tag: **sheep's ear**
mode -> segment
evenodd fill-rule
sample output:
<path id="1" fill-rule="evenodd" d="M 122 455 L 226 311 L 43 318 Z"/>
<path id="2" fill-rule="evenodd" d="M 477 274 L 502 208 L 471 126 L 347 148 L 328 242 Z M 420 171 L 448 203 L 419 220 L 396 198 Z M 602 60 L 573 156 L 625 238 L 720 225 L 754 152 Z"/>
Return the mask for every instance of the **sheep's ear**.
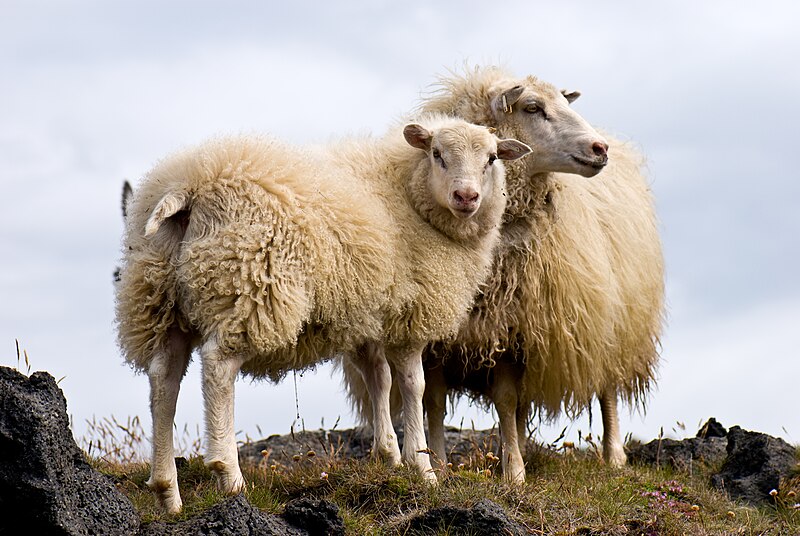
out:
<path id="1" fill-rule="evenodd" d="M 502 160 L 516 160 L 530 153 L 532 150 L 529 146 L 515 139 L 506 139 L 498 141 L 497 148 L 497 156 Z"/>
<path id="2" fill-rule="evenodd" d="M 406 140 L 413 147 L 427 151 L 430 149 L 432 141 L 432 134 L 425 128 L 418 124 L 409 124 L 404 127 L 403 133 Z"/>
<path id="3" fill-rule="evenodd" d="M 567 101 L 570 103 L 574 102 L 582 94 L 578 91 L 561 90 L 562 95 L 567 99 Z"/>
<path id="4" fill-rule="evenodd" d="M 511 113 L 513 104 L 517 102 L 524 91 L 524 86 L 518 85 L 502 92 L 493 99 L 491 104 L 496 118 L 500 117 L 503 113 Z"/>

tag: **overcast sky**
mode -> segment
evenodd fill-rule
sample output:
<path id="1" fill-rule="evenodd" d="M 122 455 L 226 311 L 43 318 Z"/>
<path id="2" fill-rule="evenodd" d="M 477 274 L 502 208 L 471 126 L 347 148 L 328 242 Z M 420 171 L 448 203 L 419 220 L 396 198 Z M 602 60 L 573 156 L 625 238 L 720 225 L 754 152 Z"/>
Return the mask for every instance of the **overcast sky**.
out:
<path id="1" fill-rule="evenodd" d="M 414 106 L 440 73 L 464 64 L 502 63 L 520 76 L 530 74 L 584 94 L 573 106 L 595 125 L 638 144 L 648 157 L 648 173 L 656 197 L 666 258 L 669 313 L 659 379 L 645 415 L 623 413 L 623 432 L 642 438 L 691 435 L 707 417 L 800 442 L 799 389 L 800 381 L 800 188 L 797 163 L 800 114 L 800 4 L 793 2 L 558 2 L 306 2 L 218 3 L 195 1 L 81 2 L 2 0 L 0 16 L 0 364 L 17 367 L 15 338 L 27 352 L 34 370 L 46 370 L 61 380 L 78 437 L 86 431 L 86 419 L 140 415 L 149 430 L 148 381 L 125 366 L 115 342 L 112 273 L 120 256 L 122 179 L 135 183 L 161 156 L 218 133 L 269 132 L 295 143 L 318 143 L 348 132 L 380 132 Z M 236 415 L 240 436 L 287 432 L 297 414 L 292 374 L 282 385 L 238 381 Z M 297 402 L 306 428 L 354 423 L 337 377 L 325 366 L 297 378 Z M 176 420 L 180 428 L 203 422 L 198 363 L 195 359 L 183 384 Z M 452 421 L 490 427 L 494 416 L 461 403 Z M 554 440 L 567 421 L 541 429 L 545 440 Z M 584 418 L 570 425 L 570 434 L 590 431 Z M 597 410 L 593 433 L 602 432 Z"/>

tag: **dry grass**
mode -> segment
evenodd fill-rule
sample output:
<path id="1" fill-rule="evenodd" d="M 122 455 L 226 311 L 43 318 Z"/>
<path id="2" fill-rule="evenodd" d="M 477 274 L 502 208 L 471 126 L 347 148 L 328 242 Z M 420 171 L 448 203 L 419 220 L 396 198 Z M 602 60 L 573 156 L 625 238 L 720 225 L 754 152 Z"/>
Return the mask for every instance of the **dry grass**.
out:
<path id="1" fill-rule="evenodd" d="M 631 534 L 652 535 L 710 535 L 731 534 L 800 535 L 800 507 L 796 506 L 800 485 L 800 475 L 784 482 L 770 505 L 758 509 L 733 502 L 707 484 L 711 468 L 696 468 L 693 475 L 649 467 L 608 468 L 599 458 L 590 441 L 584 449 L 565 445 L 531 446 L 527 455 L 528 481 L 524 486 L 507 485 L 500 476 L 499 460 L 495 452 L 495 437 L 473 441 L 471 451 L 456 467 L 439 467 L 440 486 L 429 487 L 413 472 L 403 468 L 389 469 L 380 463 L 342 458 L 340 444 L 300 445 L 295 452 L 277 458 L 265 450 L 260 461 L 242 467 L 247 481 L 246 498 L 257 507 L 272 513 L 281 513 L 286 502 L 297 497 L 312 497 L 330 500 L 339 506 L 349 534 L 403 534 L 410 518 L 420 512 L 442 506 L 468 507 L 485 497 L 501 505 L 512 519 L 523 525 L 532 534 L 581 535 Z M 147 464 L 133 462 L 127 453 L 141 450 L 141 434 L 137 419 L 122 424 L 113 419 L 97 422 L 95 430 L 105 429 L 104 443 L 96 449 L 104 455 L 94 458 L 95 466 L 115 478 L 146 520 L 171 519 L 157 510 L 153 496 L 145 485 L 149 469 Z M 188 459 L 179 459 L 179 479 L 185 508 L 179 519 L 187 518 L 224 499 L 215 489 L 213 478 L 198 454 L 199 439 L 189 443 L 197 447 Z M 112 428 L 125 447 L 112 449 L 113 437 Z"/>

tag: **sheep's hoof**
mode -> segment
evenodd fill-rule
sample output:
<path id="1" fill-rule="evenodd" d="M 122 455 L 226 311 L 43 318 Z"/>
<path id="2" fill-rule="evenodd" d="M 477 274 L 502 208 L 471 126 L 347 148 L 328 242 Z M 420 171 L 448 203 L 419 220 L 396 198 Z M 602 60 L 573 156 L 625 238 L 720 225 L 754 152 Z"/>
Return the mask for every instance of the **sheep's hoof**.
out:
<path id="1" fill-rule="evenodd" d="M 434 486 L 438 485 L 439 481 L 433 469 L 429 468 L 430 469 L 423 470 L 421 474 L 424 480 L 430 485 Z"/>
<path id="2" fill-rule="evenodd" d="M 206 464 L 215 476 L 217 481 L 217 487 L 224 493 L 232 495 L 240 493 L 244 488 L 244 479 L 238 466 L 234 466 L 233 470 L 224 462 L 218 460 L 209 462 Z"/>
<path id="3" fill-rule="evenodd" d="M 377 460 L 382 461 L 390 467 L 398 467 L 401 463 L 401 455 L 398 449 L 394 449 L 387 447 L 383 448 L 379 447 L 374 447 L 372 453 L 372 457 Z"/>
<path id="4" fill-rule="evenodd" d="M 615 468 L 619 468 L 625 466 L 627 462 L 627 457 L 623 449 L 621 447 L 617 448 L 613 448 L 609 449 L 603 453 L 606 463 L 610 466 Z"/>
<path id="5" fill-rule="evenodd" d="M 519 471 L 515 471 L 509 470 L 508 473 L 504 473 L 504 480 L 511 484 L 516 485 L 523 485 L 525 482 L 525 471 L 523 470 Z"/>
<path id="6" fill-rule="evenodd" d="M 155 494 L 159 507 L 163 510 L 170 514 L 178 514 L 182 509 L 182 502 L 176 480 L 155 480 L 151 477 L 146 484 Z"/>

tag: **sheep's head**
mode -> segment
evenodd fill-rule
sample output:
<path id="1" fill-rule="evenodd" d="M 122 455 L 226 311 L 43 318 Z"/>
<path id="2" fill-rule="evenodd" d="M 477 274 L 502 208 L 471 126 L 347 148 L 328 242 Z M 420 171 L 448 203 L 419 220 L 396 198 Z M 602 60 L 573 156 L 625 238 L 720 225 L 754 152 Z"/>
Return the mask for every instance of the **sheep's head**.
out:
<path id="1" fill-rule="evenodd" d="M 428 179 L 429 190 L 437 204 L 458 218 L 466 219 L 477 213 L 485 195 L 494 189 L 498 181 L 503 179 L 504 170 L 498 160 L 515 160 L 531 152 L 530 147 L 514 139 L 499 140 L 488 128 L 470 124 L 460 120 L 454 120 L 450 123 L 430 130 L 418 124 L 409 124 L 403 129 L 404 137 L 410 145 L 426 152 L 430 162 L 430 173 Z"/>
<path id="2" fill-rule="evenodd" d="M 579 114 L 570 108 L 570 104 L 580 96 L 579 92 L 559 91 L 554 87 L 533 77 L 529 77 L 522 80 L 505 79 L 499 82 L 491 91 L 491 111 L 497 127 L 503 131 L 511 134 L 533 147 L 532 157 L 525 160 L 530 172 L 565 172 L 590 177 L 599 173 L 608 162 L 608 143 Z"/>

